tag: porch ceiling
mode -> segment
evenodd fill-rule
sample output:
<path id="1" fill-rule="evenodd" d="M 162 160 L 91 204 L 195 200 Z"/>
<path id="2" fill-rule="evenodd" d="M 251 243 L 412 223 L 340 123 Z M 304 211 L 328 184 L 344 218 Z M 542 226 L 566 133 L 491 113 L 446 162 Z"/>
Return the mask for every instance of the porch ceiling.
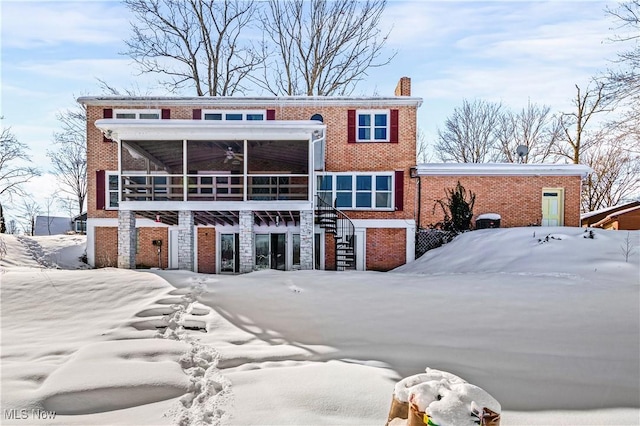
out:
<path id="1" fill-rule="evenodd" d="M 279 169 L 284 170 L 308 170 L 308 146 L 307 141 L 278 141 L 276 145 L 272 144 L 273 141 L 252 141 L 249 145 L 249 172 L 253 169 L 258 171 Z M 192 170 L 224 170 L 234 168 L 242 169 L 242 164 L 227 162 L 227 152 L 230 147 L 234 153 L 243 154 L 243 141 L 197 141 L 197 145 L 187 145 L 188 154 L 187 165 Z M 134 150 L 169 170 L 178 170 L 182 168 L 182 141 L 176 141 L 175 144 L 161 143 L 154 141 L 126 141 Z M 179 144 L 178 152 L 175 148 Z"/>
<path id="2" fill-rule="evenodd" d="M 299 211 L 281 210 L 266 210 L 264 211 L 254 211 L 254 224 L 258 226 L 263 225 L 267 226 L 292 225 L 299 223 L 300 217 Z M 194 223 L 197 225 L 211 226 L 220 225 L 238 225 L 239 221 L 239 211 L 194 211 Z M 178 224 L 178 211 L 136 211 L 137 216 L 155 221 L 159 220 L 162 224 L 174 226 Z"/>

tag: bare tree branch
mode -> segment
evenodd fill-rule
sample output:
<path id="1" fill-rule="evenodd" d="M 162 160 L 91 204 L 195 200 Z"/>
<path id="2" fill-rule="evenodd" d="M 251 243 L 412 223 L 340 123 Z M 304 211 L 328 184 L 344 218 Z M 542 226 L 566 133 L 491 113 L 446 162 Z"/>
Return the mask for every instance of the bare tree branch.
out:
<path id="1" fill-rule="evenodd" d="M 387 58 L 381 58 L 388 36 L 379 30 L 380 18 L 386 6 L 386 0 L 365 0 L 361 1 L 343 0 L 294 0 L 288 1 L 270 0 L 261 17 L 262 25 L 271 44 L 275 46 L 264 66 L 262 78 L 254 80 L 259 86 L 275 95 L 348 95 L 367 74 L 368 69 L 388 64 L 396 54 L 392 54 Z"/>
<path id="2" fill-rule="evenodd" d="M 244 79 L 265 60 L 243 32 L 251 24 L 256 8 L 254 1 L 224 0 L 123 0 L 125 4 L 137 19 L 138 23 L 132 23 L 133 36 L 126 42 L 128 49 L 127 53 L 138 65 L 142 73 L 156 73 L 169 78 L 160 82 L 171 92 L 177 92 L 186 87 L 193 87 L 198 96 L 228 96 L 245 90 Z"/>
<path id="3" fill-rule="evenodd" d="M 15 196 L 24 196 L 23 185 L 28 182 L 33 178 L 40 175 L 40 171 L 36 168 L 30 165 L 31 159 L 27 152 L 28 148 L 25 144 L 19 142 L 9 128 L 2 127 L 0 134 L 0 205 L 5 198 L 10 200 Z"/>
<path id="4" fill-rule="evenodd" d="M 87 161 L 86 138 L 86 110 L 83 105 L 77 104 L 74 109 L 69 109 L 59 114 L 57 118 L 61 125 L 61 131 L 54 133 L 54 143 L 58 148 L 54 150 L 47 150 L 47 155 L 51 161 L 54 173 L 58 180 L 61 192 L 70 196 L 77 201 L 78 214 L 82 213 L 87 193 Z"/>
<path id="5" fill-rule="evenodd" d="M 565 158 L 574 164 L 579 164 L 583 153 L 591 147 L 593 143 L 597 143 L 597 138 L 587 138 L 588 133 L 587 128 L 590 121 L 598 114 L 610 111 L 609 105 L 611 100 L 607 95 L 605 91 L 605 84 L 594 80 L 584 91 L 576 84 L 577 93 L 573 101 L 574 111 L 569 113 L 562 113 L 558 118 L 557 124 L 562 134 L 555 142 L 551 149 L 551 154 L 561 158 Z"/>
<path id="6" fill-rule="evenodd" d="M 441 160 L 447 162 L 451 161 L 461 163 L 479 163 L 495 161 L 499 153 L 497 149 L 499 142 L 495 131 L 501 121 L 502 105 L 481 100 L 476 100 L 472 103 L 464 99 L 462 107 L 455 108 L 453 114 L 446 120 L 444 130 L 438 130 L 438 140 L 435 145 L 435 149 Z"/>

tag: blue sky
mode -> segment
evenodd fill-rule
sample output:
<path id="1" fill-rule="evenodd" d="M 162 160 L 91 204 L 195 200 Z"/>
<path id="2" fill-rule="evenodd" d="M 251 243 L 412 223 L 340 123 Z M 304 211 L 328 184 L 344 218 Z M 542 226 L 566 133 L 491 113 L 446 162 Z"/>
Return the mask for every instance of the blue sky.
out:
<path id="1" fill-rule="evenodd" d="M 399 78 L 405 75 L 412 78 L 412 94 L 425 99 L 419 113 L 418 125 L 433 142 L 438 128 L 464 98 L 500 101 L 514 109 L 522 108 L 529 101 L 550 106 L 553 111 L 568 110 L 576 85 L 585 86 L 591 77 L 605 71 L 621 46 L 609 41 L 615 24 L 605 12 L 606 5 L 615 6 L 614 2 L 592 1 L 410 1 L 390 0 L 381 25 L 392 32 L 387 46 L 398 53 L 388 66 L 371 70 L 367 80 L 359 85 L 353 95 L 391 95 Z M 58 129 L 56 113 L 71 107 L 78 96 L 100 94 L 97 77 L 116 87 L 127 88 L 135 85 L 143 89 L 156 86 L 153 77 L 138 77 L 130 59 L 120 54 L 129 33 L 130 13 L 118 1 L 1 1 L 1 94 L 0 115 L 4 116 L 3 126 L 10 126 L 16 137 L 30 147 L 33 160 L 45 173 L 26 188 L 40 201 L 55 192 L 55 181 L 47 172 L 50 166 L 45 154 L 52 144 L 52 133 Z M 152 94 L 165 95 L 162 91 L 152 89 Z"/>

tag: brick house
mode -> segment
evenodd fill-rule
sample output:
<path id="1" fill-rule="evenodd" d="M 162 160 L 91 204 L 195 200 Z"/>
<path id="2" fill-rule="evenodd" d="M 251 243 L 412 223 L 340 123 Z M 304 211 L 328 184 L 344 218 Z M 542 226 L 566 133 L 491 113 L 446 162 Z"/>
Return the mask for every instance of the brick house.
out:
<path id="1" fill-rule="evenodd" d="M 79 97 L 87 112 L 88 211 L 86 225 L 88 262 L 95 267 L 114 266 L 123 268 L 154 267 L 182 269 L 208 273 L 239 273 L 262 269 L 328 269 L 389 270 L 414 259 L 416 181 L 408 176 L 415 163 L 416 141 L 416 113 L 423 100 L 411 96 L 409 78 L 401 78 L 394 97 Z"/>
<path id="2" fill-rule="evenodd" d="M 606 208 L 583 214 L 581 217 L 581 226 L 586 227 L 594 227 L 612 230 L 640 230 L 640 201 L 634 201 L 620 205 Z"/>
<path id="3" fill-rule="evenodd" d="M 548 226 L 580 226 L 580 199 L 582 180 L 592 171 L 589 167 L 582 165 L 492 163 L 445 163 L 437 164 L 420 164 L 411 173 L 419 179 L 419 198 L 418 227 L 427 227 L 443 219 L 443 213 L 440 207 L 434 208 L 435 200 L 446 198 L 445 189 L 455 189 L 458 181 L 467 190 L 476 194 L 473 224 L 478 216 L 485 214 L 496 214 L 500 216 L 500 227 L 513 227 L 537 225 Z"/>

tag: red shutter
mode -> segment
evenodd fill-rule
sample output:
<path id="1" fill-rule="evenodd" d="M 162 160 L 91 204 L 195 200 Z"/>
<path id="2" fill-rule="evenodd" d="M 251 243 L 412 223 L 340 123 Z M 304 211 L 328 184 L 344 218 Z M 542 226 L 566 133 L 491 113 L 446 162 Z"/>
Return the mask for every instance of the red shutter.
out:
<path id="1" fill-rule="evenodd" d="M 96 170 L 96 210 L 105 210 L 105 197 L 106 199 L 105 188 L 106 183 L 105 180 L 105 170 Z"/>
<path id="2" fill-rule="evenodd" d="M 395 198 L 395 211 L 403 211 L 404 182 L 404 171 L 395 171 L 395 182 L 394 186 Z"/>
<path id="3" fill-rule="evenodd" d="M 349 110 L 347 111 L 348 115 L 347 118 L 348 122 L 347 135 L 347 142 L 350 143 L 355 143 L 356 141 L 356 110 Z"/>
<path id="4" fill-rule="evenodd" d="M 276 111 L 272 109 L 268 109 L 266 112 L 266 119 L 269 120 L 275 120 L 275 115 Z"/>
<path id="5" fill-rule="evenodd" d="M 103 109 L 103 118 L 108 119 L 114 118 L 113 117 L 113 109 L 105 109 L 107 108 Z M 111 139 L 110 139 L 103 135 L 103 142 L 112 142 Z"/>
<path id="6" fill-rule="evenodd" d="M 390 112 L 390 143 L 399 143 L 399 126 L 398 122 L 399 110 L 393 108 Z"/>
<path id="7" fill-rule="evenodd" d="M 164 119 L 170 119 L 170 109 L 162 109 L 161 112 L 161 118 Z"/>
<path id="8" fill-rule="evenodd" d="M 194 120 L 201 120 L 202 118 L 202 110 L 200 109 L 193 109 L 193 113 L 192 111 L 193 116 L 192 116 Z"/>

